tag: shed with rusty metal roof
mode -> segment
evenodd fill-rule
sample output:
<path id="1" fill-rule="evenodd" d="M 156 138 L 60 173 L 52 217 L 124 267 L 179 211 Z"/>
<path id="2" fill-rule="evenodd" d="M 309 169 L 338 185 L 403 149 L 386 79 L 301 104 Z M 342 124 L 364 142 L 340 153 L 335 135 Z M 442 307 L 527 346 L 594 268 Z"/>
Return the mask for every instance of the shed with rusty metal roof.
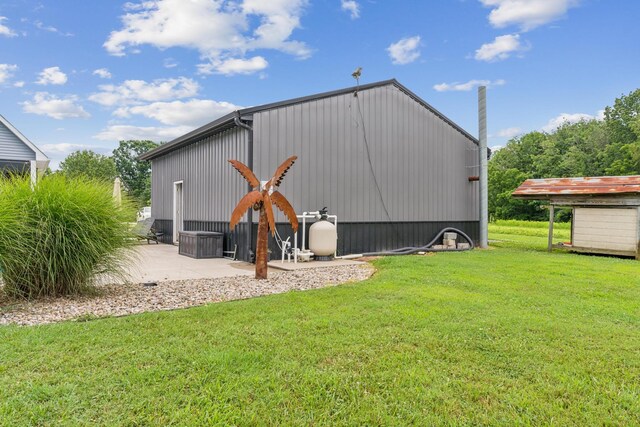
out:
<path id="1" fill-rule="evenodd" d="M 549 252 L 554 245 L 552 240 L 554 212 L 557 207 L 568 208 L 572 210 L 571 242 L 560 245 L 577 252 L 632 256 L 640 259 L 640 176 L 630 176 L 586 177 L 564 178 L 530 179 L 521 184 L 511 195 L 515 198 L 529 200 L 545 200 L 549 202 L 550 215 L 549 228 Z"/>

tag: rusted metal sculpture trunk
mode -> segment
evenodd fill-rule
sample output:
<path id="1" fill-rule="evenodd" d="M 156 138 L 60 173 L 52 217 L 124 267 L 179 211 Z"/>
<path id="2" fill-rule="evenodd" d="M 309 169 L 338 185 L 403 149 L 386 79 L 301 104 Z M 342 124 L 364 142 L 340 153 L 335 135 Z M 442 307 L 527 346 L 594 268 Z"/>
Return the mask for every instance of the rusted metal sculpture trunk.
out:
<path id="1" fill-rule="evenodd" d="M 285 197 L 279 192 L 275 190 L 281 183 L 286 173 L 296 160 L 297 156 L 293 156 L 284 161 L 277 169 L 273 177 L 262 186 L 260 182 L 246 165 L 236 160 L 228 160 L 233 166 L 247 181 L 253 189 L 242 198 L 232 213 L 230 225 L 232 231 L 239 222 L 246 211 L 252 207 L 260 212 L 256 248 L 256 279 L 267 279 L 268 245 L 268 232 L 271 231 L 272 235 L 276 235 L 273 205 L 283 212 L 292 226 L 294 233 L 298 228 L 298 221 L 294 210 Z"/>
<path id="2" fill-rule="evenodd" d="M 264 203 L 261 203 L 257 237 L 256 248 L 256 256 L 255 279 L 267 279 L 268 247 L 268 221 L 266 212 L 264 207 Z"/>

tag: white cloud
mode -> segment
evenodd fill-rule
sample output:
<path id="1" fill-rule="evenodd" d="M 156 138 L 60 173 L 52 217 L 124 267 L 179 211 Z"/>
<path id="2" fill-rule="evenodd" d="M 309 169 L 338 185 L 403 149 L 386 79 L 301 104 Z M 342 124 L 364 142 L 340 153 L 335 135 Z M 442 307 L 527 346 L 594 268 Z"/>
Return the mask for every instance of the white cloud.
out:
<path id="1" fill-rule="evenodd" d="M 7 20 L 7 18 L 3 16 L 0 16 L 0 35 L 8 37 L 13 37 L 17 36 L 17 33 L 7 26 L 3 24 L 2 23 L 2 22 Z"/>
<path id="2" fill-rule="evenodd" d="M 200 0 L 194 1 L 172 0 L 150 0 L 139 3 L 125 3 L 126 14 L 121 17 L 122 29 L 111 32 L 104 46 L 110 54 L 123 57 L 129 48 L 147 44 L 163 50 L 172 47 L 182 47 L 197 50 L 206 64 L 200 67 L 201 72 L 212 72 L 230 60 L 246 60 L 245 56 L 248 52 L 258 49 L 269 49 L 285 52 L 300 58 L 308 58 L 312 51 L 302 42 L 290 39 L 294 30 L 300 28 L 300 18 L 309 0 L 244 0 L 236 2 L 225 2 L 218 0 Z"/>
<path id="3" fill-rule="evenodd" d="M 53 67 L 45 68 L 39 75 L 39 79 L 35 82 L 40 85 L 50 85 L 48 84 L 57 85 L 62 85 L 66 83 L 68 79 L 66 74 L 59 69 L 61 68 L 57 67 Z"/>
<path id="4" fill-rule="evenodd" d="M 102 68 L 94 70 L 92 74 L 95 75 L 99 76 L 100 78 L 107 79 L 111 79 L 112 77 L 112 75 L 107 68 Z"/>
<path id="5" fill-rule="evenodd" d="M 595 119 L 601 119 L 598 117 L 603 117 L 599 111 L 597 116 L 584 113 L 562 113 L 556 117 L 549 120 L 547 124 L 541 128 L 542 131 L 547 132 L 553 132 L 559 127 L 565 124 L 572 123 L 577 123 L 581 121 L 587 121 Z"/>
<path id="6" fill-rule="evenodd" d="M 413 37 L 404 38 L 395 43 L 393 43 L 386 49 L 394 64 L 404 65 L 412 62 L 419 58 L 420 54 L 419 48 L 421 40 L 420 36 L 415 36 Z"/>
<path id="7" fill-rule="evenodd" d="M 172 140 L 194 129 L 190 126 L 160 127 L 141 127 L 129 125 L 110 125 L 93 137 L 96 139 L 108 141 L 132 140 L 152 140 L 158 142 L 164 142 Z"/>
<path id="8" fill-rule="evenodd" d="M 493 81 L 487 80 L 475 80 L 475 79 L 467 82 L 461 83 L 458 82 L 437 84 L 432 87 L 438 92 L 451 91 L 470 91 L 475 88 L 483 85 L 488 87 L 505 85 L 506 81 L 501 79 Z"/>
<path id="9" fill-rule="evenodd" d="M 207 100 L 192 99 L 188 101 L 157 102 L 146 105 L 119 108 L 113 114 L 119 117 L 129 117 L 132 115 L 141 115 L 145 117 L 154 119 L 166 125 L 177 126 L 188 126 L 192 128 L 200 126 L 212 121 L 228 113 L 243 108 L 230 103 Z"/>
<path id="10" fill-rule="evenodd" d="M 0 84 L 2 84 L 6 82 L 12 77 L 13 77 L 15 71 L 17 71 L 18 67 L 17 65 L 13 64 L 0 64 Z"/>
<path id="11" fill-rule="evenodd" d="M 163 61 L 163 66 L 166 68 L 173 68 L 177 66 L 178 64 L 178 62 L 173 58 L 165 58 Z"/>
<path id="12" fill-rule="evenodd" d="M 360 17 L 360 6 L 357 1 L 353 0 L 341 0 L 341 6 L 342 10 L 350 13 L 351 20 L 352 19 L 356 19 Z"/>
<path id="13" fill-rule="evenodd" d="M 44 115 L 59 120 L 69 118 L 87 118 L 91 116 L 86 112 L 82 106 L 77 104 L 78 97 L 73 95 L 60 98 L 46 92 L 37 92 L 31 101 L 26 101 L 22 103 L 24 112 L 40 115 Z"/>
<path id="14" fill-rule="evenodd" d="M 520 42 L 520 34 L 510 34 L 496 37 L 493 42 L 484 44 L 475 52 L 475 59 L 477 60 L 490 62 L 507 59 L 514 53 L 524 50 L 524 48 Z"/>
<path id="15" fill-rule="evenodd" d="M 522 129 L 517 127 L 509 127 L 511 128 L 507 128 L 499 130 L 496 134 L 490 136 L 494 137 L 497 137 L 510 139 L 518 135 L 522 134 Z"/>
<path id="16" fill-rule="evenodd" d="M 480 0 L 483 5 L 493 9 L 490 13 L 489 20 L 492 25 L 497 28 L 502 28 L 511 25 L 516 25 L 520 27 L 522 31 L 527 31 L 555 20 L 565 15 L 569 8 L 577 6 L 580 0 Z"/>
<path id="17" fill-rule="evenodd" d="M 198 93 L 199 87 L 198 83 L 191 79 L 183 77 L 178 78 L 160 79 L 149 82 L 141 80 L 126 80 L 120 85 L 103 85 L 99 86 L 100 92 L 94 94 L 88 97 L 92 101 L 107 106 L 113 106 L 117 104 L 134 104 L 144 102 L 153 102 L 192 97 Z"/>
<path id="18" fill-rule="evenodd" d="M 24 81 L 17 81 L 12 85 L 15 87 L 20 88 L 24 87 L 25 83 Z"/>
<path id="19" fill-rule="evenodd" d="M 43 24 L 41 21 L 34 21 L 34 24 L 38 29 L 58 34 L 66 37 L 70 37 L 74 35 L 75 34 L 70 33 L 66 33 L 61 31 L 55 27 L 48 25 Z"/>
<path id="20" fill-rule="evenodd" d="M 264 69 L 268 66 L 268 62 L 262 56 L 257 56 L 249 59 L 228 59 L 221 61 L 217 60 L 211 63 L 199 64 L 198 67 L 199 72 L 203 74 L 209 74 L 214 73 L 223 74 L 228 76 L 236 74 L 251 74 Z"/>
<path id="21" fill-rule="evenodd" d="M 48 154 L 58 155 L 59 154 L 68 154 L 75 151 L 93 148 L 90 146 L 82 144 L 62 143 L 57 143 L 55 144 L 46 144 L 40 145 L 41 149 Z M 55 130 L 60 130 L 59 128 Z"/>

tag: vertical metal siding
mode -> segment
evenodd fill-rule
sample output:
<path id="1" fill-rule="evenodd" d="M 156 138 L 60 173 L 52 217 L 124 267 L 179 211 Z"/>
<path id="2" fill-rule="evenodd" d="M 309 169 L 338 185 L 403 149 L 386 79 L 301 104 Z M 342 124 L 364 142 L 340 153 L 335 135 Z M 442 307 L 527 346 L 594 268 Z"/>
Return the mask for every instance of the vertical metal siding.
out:
<path id="1" fill-rule="evenodd" d="M 184 221 L 229 221 L 232 210 L 247 190 L 246 182 L 231 166 L 227 161 L 234 158 L 247 164 L 248 148 L 248 131 L 240 128 L 235 128 L 204 138 L 202 140 L 152 160 L 152 216 L 160 220 L 171 220 L 173 215 L 173 182 L 183 181 Z"/>
<path id="2" fill-rule="evenodd" d="M 1 123 L 0 124 L 0 159 L 7 160 L 35 160 L 36 158 L 35 152 L 21 141 L 14 133 Z"/>
<path id="3" fill-rule="evenodd" d="M 361 91 L 357 97 L 347 94 L 254 113 L 254 168 L 259 179 L 268 179 L 280 162 L 290 155 L 298 155 L 299 161 L 289 172 L 281 188 L 298 212 L 315 210 L 326 206 L 344 222 L 408 221 L 477 221 L 477 183 L 468 181 L 468 176 L 476 174 L 477 146 L 466 137 L 394 86 L 390 85 Z M 365 148 L 362 121 L 357 104 L 359 100 L 374 171 L 391 218 L 387 217 L 374 183 Z M 285 221 L 280 215 L 277 221 Z"/>

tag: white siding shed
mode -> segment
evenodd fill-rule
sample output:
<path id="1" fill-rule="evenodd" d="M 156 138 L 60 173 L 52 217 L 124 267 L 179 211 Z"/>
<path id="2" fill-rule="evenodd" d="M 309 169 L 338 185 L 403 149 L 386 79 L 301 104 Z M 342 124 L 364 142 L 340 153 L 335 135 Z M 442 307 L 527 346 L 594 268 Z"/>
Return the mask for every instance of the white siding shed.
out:
<path id="1" fill-rule="evenodd" d="M 577 207 L 573 209 L 572 245 L 575 250 L 589 251 L 595 249 L 615 254 L 635 256 L 638 244 L 638 207 L 620 208 Z"/>

